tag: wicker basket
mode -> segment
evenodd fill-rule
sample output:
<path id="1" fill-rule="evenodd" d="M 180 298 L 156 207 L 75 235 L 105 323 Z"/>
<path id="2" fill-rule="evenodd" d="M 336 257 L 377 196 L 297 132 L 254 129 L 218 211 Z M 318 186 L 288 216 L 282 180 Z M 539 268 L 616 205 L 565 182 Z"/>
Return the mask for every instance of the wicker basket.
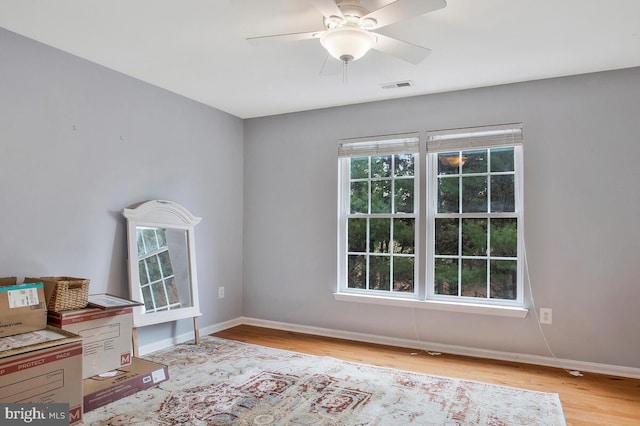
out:
<path id="1" fill-rule="evenodd" d="M 90 279 L 67 277 L 42 277 L 38 278 L 25 278 L 25 282 L 44 282 L 45 295 L 48 311 L 58 312 L 70 310 L 81 309 L 87 306 L 88 301 Z"/>

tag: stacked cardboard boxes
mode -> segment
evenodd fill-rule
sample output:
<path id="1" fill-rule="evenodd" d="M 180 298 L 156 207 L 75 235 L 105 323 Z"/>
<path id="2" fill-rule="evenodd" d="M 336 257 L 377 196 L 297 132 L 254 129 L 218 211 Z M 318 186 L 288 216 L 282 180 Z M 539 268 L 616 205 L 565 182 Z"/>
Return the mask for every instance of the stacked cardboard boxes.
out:
<path id="1" fill-rule="evenodd" d="M 69 404 L 69 424 L 80 422 L 84 413 L 169 379 L 168 366 L 132 357 L 132 307 L 140 303 L 107 295 L 96 295 L 87 308 L 56 312 L 47 310 L 43 283 L 35 282 L 18 284 L 16 277 L 0 278 L 0 403 Z"/>
<path id="2" fill-rule="evenodd" d="M 59 312 L 48 312 L 48 324 L 83 337 L 83 379 L 84 413 L 104 405 L 160 383 L 168 379 L 168 366 L 132 357 L 133 307 L 139 303 L 104 294 L 89 296 L 89 306 L 83 309 Z"/>
<path id="3" fill-rule="evenodd" d="M 83 410 L 82 380 L 81 371 L 78 367 L 82 362 L 82 338 L 74 334 L 47 326 L 47 312 L 43 287 L 43 283 L 34 283 L 18 284 L 16 278 L 0 278 L 0 403 L 19 403 L 44 404 L 63 403 L 69 405 L 69 425 L 81 422 Z"/>

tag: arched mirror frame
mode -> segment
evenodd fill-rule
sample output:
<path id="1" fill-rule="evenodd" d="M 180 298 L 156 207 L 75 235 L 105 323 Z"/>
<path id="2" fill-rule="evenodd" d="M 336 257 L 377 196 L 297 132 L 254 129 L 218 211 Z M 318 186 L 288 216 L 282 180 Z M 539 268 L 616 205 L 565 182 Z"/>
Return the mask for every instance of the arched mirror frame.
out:
<path id="1" fill-rule="evenodd" d="M 136 232 L 139 227 L 152 227 L 175 230 L 184 230 L 186 234 L 186 248 L 188 261 L 190 306 L 158 312 L 146 313 L 144 306 L 133 307 L 134 347 L 134 356 L 138 355 L 136 328 L 188 318 L 193 318 L 194 325 L 195 343 L 199 344 L 199 335 L 197 319 L 201 314 L 199 308 L 194 228 L 202 219 L 194 216 L 190 212 L 180 205 L 171 201 L 159 200 L 152 200 L 143 203 L 134 208 L 125 208 L 123 213 L 127 220 L 128 263 L 130 299 L 143 303 L 139 271 L 137 237 Z"/>

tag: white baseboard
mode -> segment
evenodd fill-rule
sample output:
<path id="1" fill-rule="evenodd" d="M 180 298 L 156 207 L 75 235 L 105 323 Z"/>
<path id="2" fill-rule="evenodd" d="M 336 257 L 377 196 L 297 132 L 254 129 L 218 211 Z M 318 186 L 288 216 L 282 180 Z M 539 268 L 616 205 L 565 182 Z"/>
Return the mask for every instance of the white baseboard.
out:
<path id="1" fill-rule="evenodd" d="M 640 379 L 640 368 L 628 367 L 532 355 L 482 349 L 470 347 L 404 339 L 309 326 L 265 320 L 247 317 L 238 317 L 238 318 L 209 326 L 201 329 L 201 335 L 210 334 L 243 324 L 274 329 L 363 342 L 458 355 L 553 367 L 573 371 L 589 372 L 599 374 Z M 193 333 L 185 333 L 185 334 L 143 346 L 139 348 L 139 353 L 142 355 L 193 339 Z"/>
<path id="2" fill-rule="evenodd" d="M 529 364 L 552 367 L 573 371 L 589 372 L 599 374 L 640 379 L 640 368 L 628 367 L 580 361 L 533 355 L 488 350 L 469 347 L 387 337 L 361 333 L 292 324 L 245 317 L 241 319 L 241 323 L 249 325 L 316 335 L 378 344 L 459 355 Z"/>
<path id="3" fill-rule="evenodd" d="M 138 347 L 138 356 L 141 357 L 150 353 L 164 349 L 178 344 L 193 340 L 193 332 L 175 336 L 148 344 L 144 345 Z"/>
<path id="4" fill-rule="evenodd" d="M 182 343 L 194 340 L 193 332 L 186 333 L 141 346 L 138 348 L 139 356 L 141 356 Z M 201 336 L 217 332 L 243 324 L 242 317 L 209 326 L 200 329 L 200 334 Z"/>
<path id="5" fill-rule="evenodd" d="M 206 335 L 214 333 L 234 327 L 240 325 L 245 324 L 243 321 L 245 317 L 239 317 L 232 320 L 226 321 L 225 322 L 216 324 L 200 329 L 202 335 Z"/>

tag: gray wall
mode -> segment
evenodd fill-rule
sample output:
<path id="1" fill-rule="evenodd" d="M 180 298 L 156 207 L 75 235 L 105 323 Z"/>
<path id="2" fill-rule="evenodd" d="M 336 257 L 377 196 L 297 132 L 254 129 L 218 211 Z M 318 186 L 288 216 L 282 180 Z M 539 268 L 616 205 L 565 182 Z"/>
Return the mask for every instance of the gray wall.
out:
<path id="1" fill-rule="evenodd" d="M 640 68 L 632 69 L 441 94 L 247 120 L 245 124 L 244 189 L 244 316 L 263 319 L 414 340 L 413 315 L 411 309 L 334 301 L 332 294 L 336 287 L 337 165 L 337 139 L 352 137 L 515 122 L 524 122 L 525 204 L 524 219 L 529 269 L 536 306 L 553 308 L 553 326 L 543 326 L 554 353 L 560 358 L 640 368 L 640 333 L 638 267 L 640 256 L 640 184 L 640 142 Z M 533 315 L 520 319 L 427 310 L 415 310 L 416 327 L 420 340 L 509 352 L 549 356 Z"/>
<path id="2" fill-rule="evenodd" d="M 19 276 L 64 275 L 91 278 L 91 293 L 107 292 L 128 297 L 125 220 L 121 213 L 123 208 L 151 199 L 165 199 L 177 202 L 203 220 L 195 229 L 202 316 L 199 324 L 204 327 L 242 315 L 242 189 L 243 123 L 240 119 L 0 29 L 0 225 L 0 276 L 15 275 Z M 192 329 L 191 320 L 184 320 L 176 324 L 148 327 L 140 331 L 140 344 L 144 345 Z M 225 299 L 217 299 L 217 286 L 225 285 Z"/>

